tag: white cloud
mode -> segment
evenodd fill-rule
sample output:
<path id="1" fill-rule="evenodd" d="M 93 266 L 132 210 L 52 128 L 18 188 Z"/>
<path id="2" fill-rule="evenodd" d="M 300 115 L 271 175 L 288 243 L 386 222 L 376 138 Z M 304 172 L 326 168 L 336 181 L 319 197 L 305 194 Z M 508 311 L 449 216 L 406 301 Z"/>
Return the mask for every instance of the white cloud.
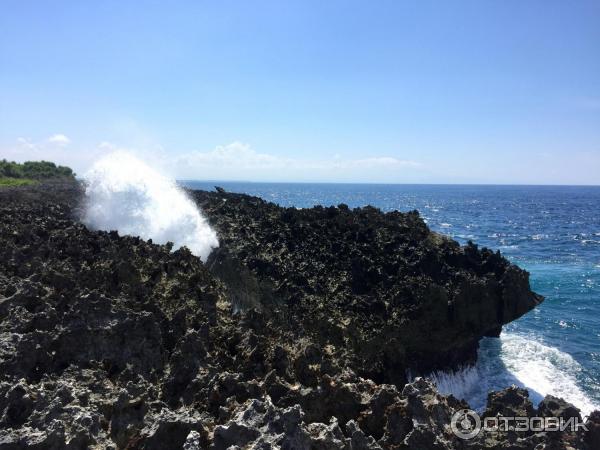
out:
<path id="1" fill-rule="evenodd" d="M 237 141 L 206 151 L 178 152 L 165 150 L 159 146 L 130 147 L 107 141 L 88 147 L 75 147 L 65 135 L 57 134 L 40 141 L 34 141 L 28 138 L 18 138 L 16 144 L 11 147 L 0 149 L 3 157 L 21 162 L 28 160 L 47 160 L 72 167 L 77 173 L 83 173 L 90 168 L 94 161 L 103 155 L 119 150 L 128 152 L 141 159 L 168 177 L 180 179 L 215 180 L 290 181 L 377 182 L 418 182 L 424 174 L 421 164 L 412 160 L 389 156 L 376 156 L 364 158 L 351 158 L 336 154 L 326 157 L 289 157 L 255 151 L 250 145 Z"/>
<path id="2" fill-rule="evenodd" d="M 44 160 L 71 167 L 77 173 L 88 168 L 91 164 L 101 153 L 100 149 L 94 148 L 77 148 L 75 152 L 71 145 L 71 140 L 66 136 L 62 134 L 55 134 L 43 139 L 37 140 L 26 137 L 20 137 L 11 145 L 0 147 L 0 157 L 19 162 Z"/>
<path id="3" fill-rule="evenodd" d="M 187 166 L 202 169 L 214 167 L 221 168 L 231 168 L 233 167 L 242 169 L 269 168 L 279 168 L 290 163 L 290 160 L 272 155 L 255 152 L 248 144 L 238 142 L 234 142 L 225 146 L 217 146 L 214 150 L 206 152 L 196 151 L 179 155 L 174 157 L 175 163 L 179 166 Z"/>
<path id="4" fill-rule="evenodd" d="M 178 155 L 173 158 L 177 165 L 195 168 L 214 168 L 263 169 L 285 168 L 306 169 L 327 169 L 364 167 L 419 167 L 420 163 L 409 160 L 404 160 L 392 157 L 374 157 L 358 159 L 344 159 L 338 154 L 326 159 L 294 158 L 282 157 L 265 153 L 256 152 L 249 145 L 237 141 L 225 146 L 218 146 L 214 150 L 206 152 L 197 151 Z"/>
<path id="5" fill-rule="evenodd" d="M 63 134 L 55 134 L 51 136 L 46 140 L 51 144 L 55 144 L 59 146 L 67 146 L 71 141 L 68 137 Z"/>
<path id="6" fill-rule="evenodd" d="M 399 168 L 406 167 L 420 167 L 422 163 L 410 160 L 405 160 L 392 157 L 376 157 L 360 159 L 353 159 L 344 161 L 336 162 L 335 166 L 339 168 L 347 168 L 351 167 L 364 168 L 391 167 Z"/>
<path id="7" fill-rule="evenodd" d="M 37 148 L 36 144 L 32 143 L 30 139 L 22 137 L 18 137 L 17 142 L 18 146 L 24 149 L 31 150 L 36 150 Z"/>
<path id="8" fill-rule="evenodd" d="M 56 150 L 66 147 L 71 141 L 68 137 L 63 134 L 55 134 L 42 141 L 33 141 L 32 139 L 24 137 L 18 137 L 16 141 L 16 145 L 11 148 L 7 149 L 7 153 L 11 154 L 19 160 L 26 159 L 38 159 L 43 157 L 46 153 L 51 154 Z"/>
<path id="9" fill-rule="evenodd" d="M 400 179 L 399 172 L 409 168 L 418 168 L 422 165 L 415 161 L 388 156 L 381 156 L 365 158 L 345 158 L 337 154 L 327 158 L 292 158 L 257 152 L 246 143 L 234 142 L 228 145 L 220 146 L 208 152 L 197 151 L 180 154 L 172 157 L 173 171 L 179 178 L 196 179 L 278 180 L 305 181 L 378 181 L 392 181 Z"/>

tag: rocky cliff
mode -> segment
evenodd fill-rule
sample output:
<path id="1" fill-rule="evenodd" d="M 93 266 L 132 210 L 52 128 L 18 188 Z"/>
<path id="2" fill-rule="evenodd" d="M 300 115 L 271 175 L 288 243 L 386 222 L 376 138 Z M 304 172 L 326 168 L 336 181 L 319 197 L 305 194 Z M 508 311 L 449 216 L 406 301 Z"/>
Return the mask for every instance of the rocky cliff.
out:
<path id="1" fill-rule="evenodd" d="M 222 245 L 205 265 L 185 249 L 172 252 L 170 245 L 157 245 L 113 232 L 90 231 L 78 222 L 81 188 L 73 182 L 0 190 L 0 449 L 38 448 L 259 449 L 524 448 L 547 445 L 551 448 L 598 448 L 600 413 L 589 419 L 588 433 L 483 433 L 473 440 L 461 440 L 450 431 L 450 416 L 468 405 L 456 399 L 439 395 L 424 378 L 407 383 L 406 370 L 425 371 L 472 360 L 480 336 L 497 334 L 501 325 L 532 309 L 541 299 L 529 290 L 527 274 L 491 251 L 459 245 L 428 230 L 416 213 L 382 213 L 374 209 L 318 208 L 307 210 L 284 209 L 252 197 L 223 193 L 193 193 L 219 233 Z M 551 397 L 535 411 L 522 390 L 509 390 L 491 394 L 488 406 L 490 416 L 511 407 L 530 415 L 579 414 L 573 407 Z"/>
<path id="2" fill-rule="evenodd" d="M 343 362 L 362 376 L 381 382 L 404 384 L 406 372 L 419 373 L 434 369 L 451 367 L 474 360 L 480 337 L 498 335 L 502 325 L 516 319 L 536 306 L 543 298 L 530 291 L 528 273 L 507 261 L 499 253 L 470 244 L 464 247 L 444 236 L 430 231 L 417 212 L 385 214 L 372 207 L 350 209 L 344 205 L 326 208 L 318 206 L 311 209 L 283 208 L 248 195 L 197 191 L 192 193 L 220 235 L 221 247 L 213 253 L 208 263 L 212 270 L 226 285 L 229 296 L 240 310 L 255 308 L 276 321 L 275 327 L 287 326 L 299 339 L 305 337 L 331 349 Z"/>

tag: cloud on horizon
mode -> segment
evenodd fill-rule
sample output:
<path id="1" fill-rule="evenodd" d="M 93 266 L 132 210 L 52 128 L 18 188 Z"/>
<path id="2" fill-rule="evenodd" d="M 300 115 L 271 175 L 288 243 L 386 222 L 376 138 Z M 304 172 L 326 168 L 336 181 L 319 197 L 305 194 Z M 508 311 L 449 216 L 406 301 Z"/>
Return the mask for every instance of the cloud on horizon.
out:
<path id="1" fill-rule="evenodd" d="M 259 152 L 246 143 L 235 141 L 227 145 L 220 145 L 209 151 L 168 152 L 159 146 L 150 150 L 128 147 L 105 141 L 91 148 L 80 148 L 64 134 L 55 134 L 39 141 L 34 141 L 28 138 L 18 138 L 15 145 L 7 149 L 2 149 L 2 157 L 19 161 L 43 159 L 70 166 L 78 173 L 86 172 L 99 157 L 118 150 L 129 152 L 172 177 L 179 179 L 273 181 L 402 182 L 406 173 L 421 172 L 422 164 L 416 161 L 389 156 L 379 156 L 363 158 L 349 158 L 338 154 L 321 158 L 294 158 Z"/>
<path id="2" fill-rule="evenodd" d="M 183 152 L 168 151 L 154 141 L 136 146 L 121 145 L 106 141 L 89 146 L 73 140 L 63 134 L 57 133 L 38 140 L 22 137 L 18 138 L 10 145 L 0 145 L 0 158 L 22 162 L 28 160 L 49 160 L 58 164 L 70 166 L 78 174 L 84 174 L 98 158 L 118 150 L 131 153 L 168 177 L 177 179 L 227 181 L 389 183 L 474 183 L 547 184 L 549 175 L 555 184 L 598 184 L 597 175 L 600 164 L 600 153 L 594 150 L 575 149 L 567 156 L 551 150 L 539 152 L 515 163 L 498 160 L 498 168 L 504 163 L 505 178 L 489 178 L 487 166 L 477 165 L 473 161 L 461 171 L 451 171 L 446 160 L 419 161 L 391 156 L 350 157 L 337 154 L 320 157 L 288 157 L 256 151 L 249 144 L 238 141 L 216 147 L 207 151 L 198 150 Z"/>
<path id="3" fill-rule="evenodd" d="M 329 180 L 337 181 L 342 180 L 350 181 L 357 180 L 376 180 L 383 175 L 409 168 L 418 168 L 422 166 L 419 162 L 387 156 L 363 158 L 344 158 L 338 154 L 328 158 L 292 158 L 257 152 L 250 145 L 236 141 L 224 146 L 218 146 L 209 152 L 195 151 L 173 156 L 174 169 L 179 178 L 199 178 L 198 174 L 207 174 L 209 178 L 218 179 L 255 179 L 258 175 L 261 180 L 271 180 L 302 179 L 311 181 L 318 180 L 324 181 Z"/>
<path id="4" fill-rule="evenodd" d="M 13 145 L 0 147 L 0 158 L 22 162 L 30 160 L 36 161 L 43 160 L 50 161 L 60 165 L 65 165 L 73 168 L 76 173 L 80 173 L 90 167 L 93 161 L 102 155 L 102 150 L 98 148 L 89 149 L 73 148 L 71 139 L 64 134 L 56 133 L 45 138 L 36 140 L 26 137 L 18 137 Z"/>

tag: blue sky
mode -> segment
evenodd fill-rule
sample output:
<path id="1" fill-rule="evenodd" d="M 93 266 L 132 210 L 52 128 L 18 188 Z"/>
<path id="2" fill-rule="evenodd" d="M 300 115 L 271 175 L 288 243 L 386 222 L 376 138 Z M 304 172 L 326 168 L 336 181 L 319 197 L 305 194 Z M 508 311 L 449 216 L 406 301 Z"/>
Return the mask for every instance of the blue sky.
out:
<path id="1" fill-rule="evenodd" d="M 88 2 L 4 0 L 0 17 L 0 157 L 17 160 L 46 158 L 69 164 L 81 173 L 102 153 L 126 148 L 178 178 L 297 181 L 580 184 L 600 184 L 600 1 L 381 1 L 163 2 L 117 1 Z"/>

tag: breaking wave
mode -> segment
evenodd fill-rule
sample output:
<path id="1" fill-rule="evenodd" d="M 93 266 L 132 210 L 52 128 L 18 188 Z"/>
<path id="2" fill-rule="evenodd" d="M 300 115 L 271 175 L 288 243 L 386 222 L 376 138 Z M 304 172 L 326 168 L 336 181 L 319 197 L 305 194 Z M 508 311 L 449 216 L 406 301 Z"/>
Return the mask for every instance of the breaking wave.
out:
<path id="1" fill-rule="evenodd" d="M 205 261 L 212 249 L 218 246 L 217 236 L 197 207 L 176 184 L 130 154 L 123 152 L 114 152 L 98 160 L 85 175 L 87 203 L 82 221 L 91 228 L 109 231 L 116 230 L 122 234 L 138 236 L 144 239 L 152 239 L 155 243 L 164 244 L 171 241 L 176 249 L 185 246 L 194 254 Z"/>
<path id="2" fill-rule="evenodd" d="M 486 338 L 482 340 L 477 363 L 473 366 L 466 367 L 454 372 L 435 372 L 428 377 L 437 385 L 441 393 L 453 395 L 468 402 L 472 408 L 481 411 L 485 409 L 487 394 L 490 390 L 501 390 L 513 384 L 528 389 L 530 398 L 535 406 L 548 394 L 562 398 L 579 408 L 584 416 L 599 408 L 578 386 L 578 376 L 583 368 L 569 355 L 556 348 L 547 346 L 525 336 L 506 332 L 501 334 L 500 339 Z"/>

